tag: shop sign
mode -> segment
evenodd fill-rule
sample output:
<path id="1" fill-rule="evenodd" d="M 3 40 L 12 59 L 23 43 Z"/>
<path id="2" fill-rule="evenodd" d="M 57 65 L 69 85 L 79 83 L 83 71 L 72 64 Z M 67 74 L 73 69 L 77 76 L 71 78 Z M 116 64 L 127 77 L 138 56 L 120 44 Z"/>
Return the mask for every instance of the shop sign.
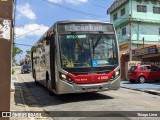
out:
<path id="1" fill-rule="evenodd" d="M 160 48 L 157 48 L 157 52 L 160 53 Z"/>
<path id="2" fill-rule="evenodd" d="M 153 54 L 157 53 L 157 49 L 156 45 L 149 47 L 148 52 L 148 54 Z"/>
<path id="3" fill-rule="evenodd" d="M 135 56 L 136 52 L 135 50 L 132 50 L 132 56 Z"/>
<path id="4" fill-rule="evenodd" d="M 141 64 L 141 61 L 129 61 L 128 64 L 128 68 L 129 70 L 131 66 L 136 66 Z"/>
<path id="5" fill-rule="evenodd" d="M 141 50 L 132 50 L 132 54 L 133 52 L 132 56 L 141 56 L 150 54 L 154 54 L 158 52 L 156 45 L 154 45 L 149 47 L 148 47 L 140 49 Z"/>

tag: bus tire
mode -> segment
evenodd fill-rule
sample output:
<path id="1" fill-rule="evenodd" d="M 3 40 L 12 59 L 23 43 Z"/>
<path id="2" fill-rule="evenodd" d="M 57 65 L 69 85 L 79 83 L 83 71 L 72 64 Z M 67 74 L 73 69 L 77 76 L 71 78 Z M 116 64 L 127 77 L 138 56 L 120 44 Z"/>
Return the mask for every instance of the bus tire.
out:
<path id="1" fill-rule="evenodd" d="M 34 80 L 37 85 L 38 83 L 36 79 L 36 73 L 34 69 L 33 76 Z"/>
<path id="2" fill-rule="evenodd" d="M 50 79 L 49 81 L 48 79 L 46 84 L 48 93 L 50 96 L 53 96 L 53 92 L 51 91 L 51 87 L 50 82 L 51 84 Z"/>
<path id="3" fill-rule="evenodd" d="M 53 94 L 51 90 L 51 84 L 50 86 L 51 82 L 49 79 L 49 76 L 47 71 L 46 76 L 46 84 L 47 90 L 49 95 L 52 96 Z"/>

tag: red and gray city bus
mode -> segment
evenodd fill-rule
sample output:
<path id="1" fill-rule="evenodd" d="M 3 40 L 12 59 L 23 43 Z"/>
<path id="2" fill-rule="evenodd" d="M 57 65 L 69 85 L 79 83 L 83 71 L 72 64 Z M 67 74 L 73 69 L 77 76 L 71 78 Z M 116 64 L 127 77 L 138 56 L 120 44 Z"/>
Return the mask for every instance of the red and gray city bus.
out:
<path id="1" fill-rule="evenodd" d="M 119 50 L 118 41 L 116 37 L 116 33 L 113 24 L 107 22 L 87 20 L 82 20 L 78 21 L 61 21 L 57 22 L 41 37 L 39 41 L 34 44 L 31 51 L 32 67 L 33 78 L 34 78 L 36 83 L 40 83 L 46 87 L 47 87 L 48 91 L 53 92 L 56 94 L 77 93 L 88 92 L 94 92 L 110 90 L 115 90 L 119 89 L 120 85 L 120 67 Z"/>

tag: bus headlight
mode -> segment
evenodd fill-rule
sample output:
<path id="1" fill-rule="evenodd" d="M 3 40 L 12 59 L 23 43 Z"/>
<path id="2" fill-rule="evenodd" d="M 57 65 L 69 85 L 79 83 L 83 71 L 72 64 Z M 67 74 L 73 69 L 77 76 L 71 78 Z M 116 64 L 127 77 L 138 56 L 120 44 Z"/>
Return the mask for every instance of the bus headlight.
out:
<path id="1" fill-rule="evenodd" d="M 59 78 L 62 80 L 66 80 L 67 76 L 66 75 L 59 72 Z"/>
<path id="2" fill-rule="evenodd" d="M 118 69 L 118 71 L 117 69 L 113 75 L 112 75 L 110 80 L 112 81 L 119 77 L 120 75 L 120 69 Z"/>
<path id="3" fill-rule="evenodd" d="M 65 76 L 67 75 L 62 74 L 61 73 L 61 78 L 64 79 L 68 78 Z"/>
<path id="4" fill-rule="evenodd" d="M 119 76 L 120 74 L 120 70 L 116 71 L 115 72 L 115 76 Z"/>
<path id="5" fill-rule="evenodd" d="M 59 75 L 60 79 L 67 82 L 71 84 L 75 82 L 71 79 L 73 78 L 67 77 L 69 76 L 62 74 L 64 73 L 59 73 Z"/>

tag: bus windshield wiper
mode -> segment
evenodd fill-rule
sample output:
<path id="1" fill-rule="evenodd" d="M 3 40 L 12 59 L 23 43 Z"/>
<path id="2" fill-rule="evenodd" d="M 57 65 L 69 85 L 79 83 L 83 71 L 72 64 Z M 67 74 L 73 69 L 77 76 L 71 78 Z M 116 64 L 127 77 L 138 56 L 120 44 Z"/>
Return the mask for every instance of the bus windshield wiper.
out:
<path id="1" fill-rule="evenodd" d="M 79 39 L 77 34 L 75 33 L 77 32 L 74 32 L 70 33 L 76 37 L 74 39 L 76 43 L 81 50 L 83 53 L 84 51 L 84 47 L 83 42 Z"/>
<path id="2" fill-rule="evenodd" d="M 101 39 L 103 35 L 103 32 L 99 32 L 100 34 L 97 39 L 94 45 L 93 40 L 92 38 L 92 40 L 93 52 L 93 59 L 94 57 L 94 52 L 96 47 Z"/>
<path id="3" fill-rule="evenodd" d="M 97 39 L 95 43 L 94 45 L 93 43 L 93 49 L 95 49 L 101 39 L 103 35 L 103 32 L 100 32 L 100 34 Z"/>

